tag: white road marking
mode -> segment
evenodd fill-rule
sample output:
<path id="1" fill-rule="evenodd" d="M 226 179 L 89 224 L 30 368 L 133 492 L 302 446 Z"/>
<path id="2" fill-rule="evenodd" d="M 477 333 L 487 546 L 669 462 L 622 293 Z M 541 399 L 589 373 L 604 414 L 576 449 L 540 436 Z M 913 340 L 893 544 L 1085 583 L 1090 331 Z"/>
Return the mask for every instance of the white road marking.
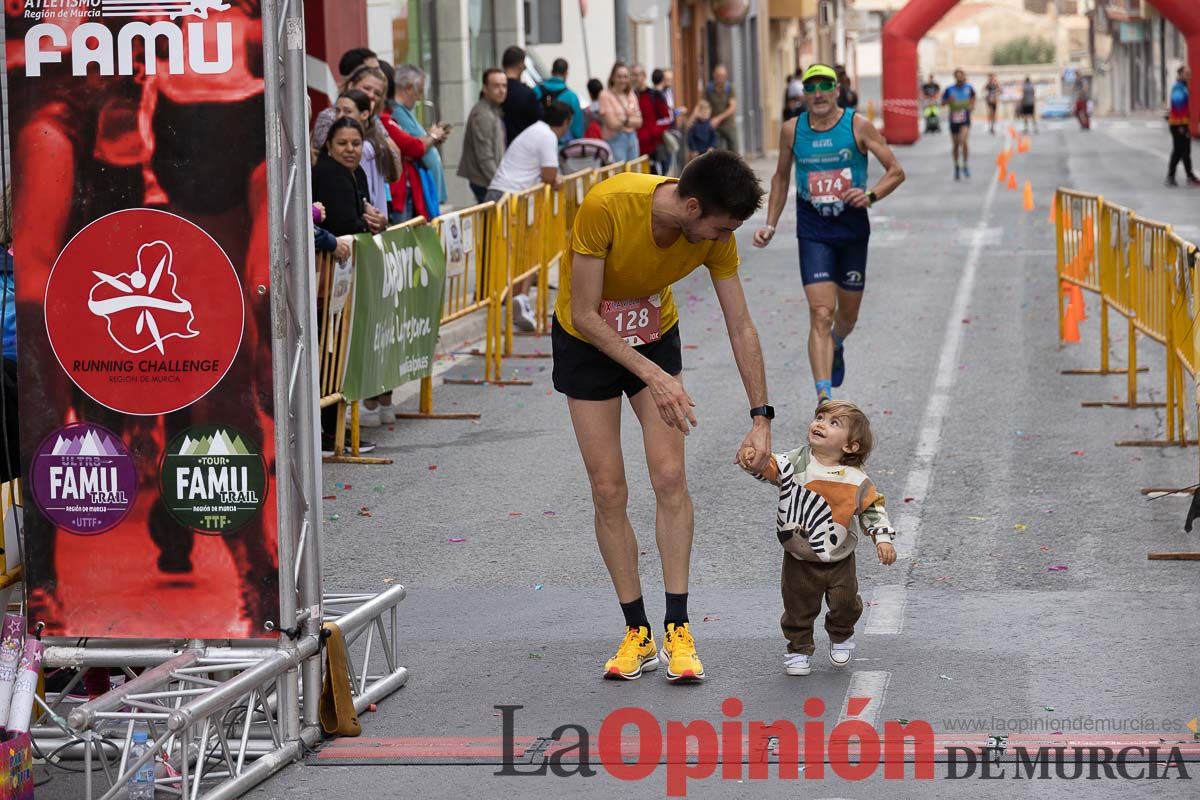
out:
<path id="1" fill-rule="evenodd" d="M 944 421 L 949 409 L 950 396 L 958 375 L 958 359 L 965 327 L 962 321 L 966 317 L 981 255 L 987 236 L 987 218 L 999 185 L 998 181 L 990 181 L 979 221 L 973 230 L 970 246 L 947 321 L 934 381 L 923 416 L 917 445 L 901 498 L 903 506 L 896 518 L 897 535 L 895 545 L 899 558 L 912 559 L 917 553 L 924 506 L 929 491 L 934 463 L 940 447 Z"/>
<path id="2" fill-rule="evenodd" d="M 864 721 L 877 729 L 891 673 L 886 671 L 856 671 L 852 675 L 837 723 L 851 719 Z M 853 698 L 869 698 L 869 702 L 856 714 L 850 714 L 850 704 Z"/>
<path id="3" fill-rule="evenodd" d="M 864 629 L 865 634 L 895 635 L 902 633 L 907 597 L 906 589 L 902 584 L 879 586 L 873 594 L 873 601 L 876 605 L 871 606 Z"/>

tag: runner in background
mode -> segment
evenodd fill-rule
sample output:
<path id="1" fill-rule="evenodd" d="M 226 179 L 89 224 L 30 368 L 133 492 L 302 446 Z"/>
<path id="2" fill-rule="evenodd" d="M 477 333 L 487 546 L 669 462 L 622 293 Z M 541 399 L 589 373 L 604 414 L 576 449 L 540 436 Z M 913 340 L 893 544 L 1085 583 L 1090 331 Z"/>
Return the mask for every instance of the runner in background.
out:
<path id="1" fill-rule="evenodd" d="M 988 115 L 989 133 L 994 135 L 997 116 L 998 104 L 1001 92 L 1001 86 L 995 73 L 990 73 L 985 89 L 985 98 L 988 109 Z"/>
<path id="2" fill-rule="evenodd" d="M 1022 92 L 1019 110 L 1019 114 L 1023 122 L 1023 132 L 1028 133 L 1032 124 L 1033 133 L 1037 134 L 1036 109 L 1036 86 L 1028 75 L 1022 83 Z"/>
<path id="3" fill-rule="evenodd" d="M 906 178 L 896 158 L 874 125 L 852 109 L 839 109 L 836 104 L 837 79 L 833 68 L 819 63 L 808 68 L 802 77 L 809 110 L 782 125 L 778 165 L 772 179 L 766 224 L 755 233 L 753 243 L 759 248 L 769 245 L 786 204 L 794 162 L 797 184 L 797 229 L 801 272 L 810 313 L 808 351 L 818 402 L 830 399 L 833 388 L 841 385 L 845 374 L 844 341 L 856 324 L 864 287 L 870 225 L 867 211 L 875 202 L 893 192 Z M 887 172 L 867 191 L 867 152 L 872 153 Z"/>
<path id="4" fill-rule="evenodd" d="M 952 157 L 954 161 L 954 177 L 956 181 L 962 177 L 971 178 L 968 162 L 969 151 L 968 144 L 971 123 L 970 116 L 975 106 L 976 96 L 974 88 L 966 82 L 966 73 L 960 68 L 954 72 L 955 83 L 946 89 L 941 102 L 949 108 L 950 130 L 952 137 Z"/>

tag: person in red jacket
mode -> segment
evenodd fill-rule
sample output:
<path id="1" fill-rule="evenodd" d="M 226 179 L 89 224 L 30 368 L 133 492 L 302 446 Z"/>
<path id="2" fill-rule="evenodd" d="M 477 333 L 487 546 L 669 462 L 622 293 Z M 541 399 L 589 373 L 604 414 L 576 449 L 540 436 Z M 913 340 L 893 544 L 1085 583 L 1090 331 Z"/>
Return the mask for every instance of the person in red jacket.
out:
<path id="1" fill-rule="evenodd" d="M 417 137 L 406 132 L 393 120 L 390 103 L 384 103 L 380 115 L 384 128 L 400 150 L 403 157 L 402 173 L 400 179 L 391 185 L 391 209 L 388 220 L 394 225 L 419 216 L 432 218 L 426 204 L 420 178 L 417 169 L 417 162 L 433 147 L 444 142 L 449 137 L 449 128 L 436 124 L 429 128 L 427 137 Z M 387 98 L 395 97 L 395 69 L 386 62 L 381 62 L 381 68 L 388 80 Z"/>
<path id="2" fill-rule="evenodd" d="M 654 163 L 658 166 L 657 152 L 662 144 L 665 132 L 672 124 L 672 114 L 669 105 L 661 92 L 647 84 L 647 72 L 641 64 L 635 64 L 631 69 L 631 79 L 638 98 L 643 122 L 637 133 L 640 155 L 649 155 Z"/>

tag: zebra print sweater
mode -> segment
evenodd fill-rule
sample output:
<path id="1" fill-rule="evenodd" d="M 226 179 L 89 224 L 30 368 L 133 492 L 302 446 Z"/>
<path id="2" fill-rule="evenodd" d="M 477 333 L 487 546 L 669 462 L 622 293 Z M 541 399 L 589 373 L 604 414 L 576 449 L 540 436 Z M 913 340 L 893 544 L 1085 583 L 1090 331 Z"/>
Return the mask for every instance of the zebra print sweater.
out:
<path id="1" fill-rule="evenodd" d="M 840 561 L 852 554 L 863 532 L 876 541 L 882 535 L 893 541 L 897 532 L 892 527 L 884 505 L 885 501 L 868 476 L 859 468 L 843 465 L 830 467 L 819 463 L 812 457 L 808 445 L 785 454 L 772 454 L 778 470 L 779 499 L 777 513 L 777 535 L 786 552 L 801 560 L 821 562 Z M 756 475 L 762 482 L 768 479 Z"/>

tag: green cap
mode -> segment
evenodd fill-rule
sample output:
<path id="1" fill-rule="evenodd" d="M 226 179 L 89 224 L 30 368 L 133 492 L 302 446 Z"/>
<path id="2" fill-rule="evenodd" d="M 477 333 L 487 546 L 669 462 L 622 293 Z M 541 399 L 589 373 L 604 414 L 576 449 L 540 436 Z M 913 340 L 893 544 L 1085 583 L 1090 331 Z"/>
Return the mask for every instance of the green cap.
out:
<path id="1" fill-rule="evenodd" d="M 809 80 L 820 77 L 827 78 L 837 81 L 837 73 L 830 67 L 823 64 L 814 64 L 805 70 L 802 76 L 802 82 L 807 83 Z"/>

